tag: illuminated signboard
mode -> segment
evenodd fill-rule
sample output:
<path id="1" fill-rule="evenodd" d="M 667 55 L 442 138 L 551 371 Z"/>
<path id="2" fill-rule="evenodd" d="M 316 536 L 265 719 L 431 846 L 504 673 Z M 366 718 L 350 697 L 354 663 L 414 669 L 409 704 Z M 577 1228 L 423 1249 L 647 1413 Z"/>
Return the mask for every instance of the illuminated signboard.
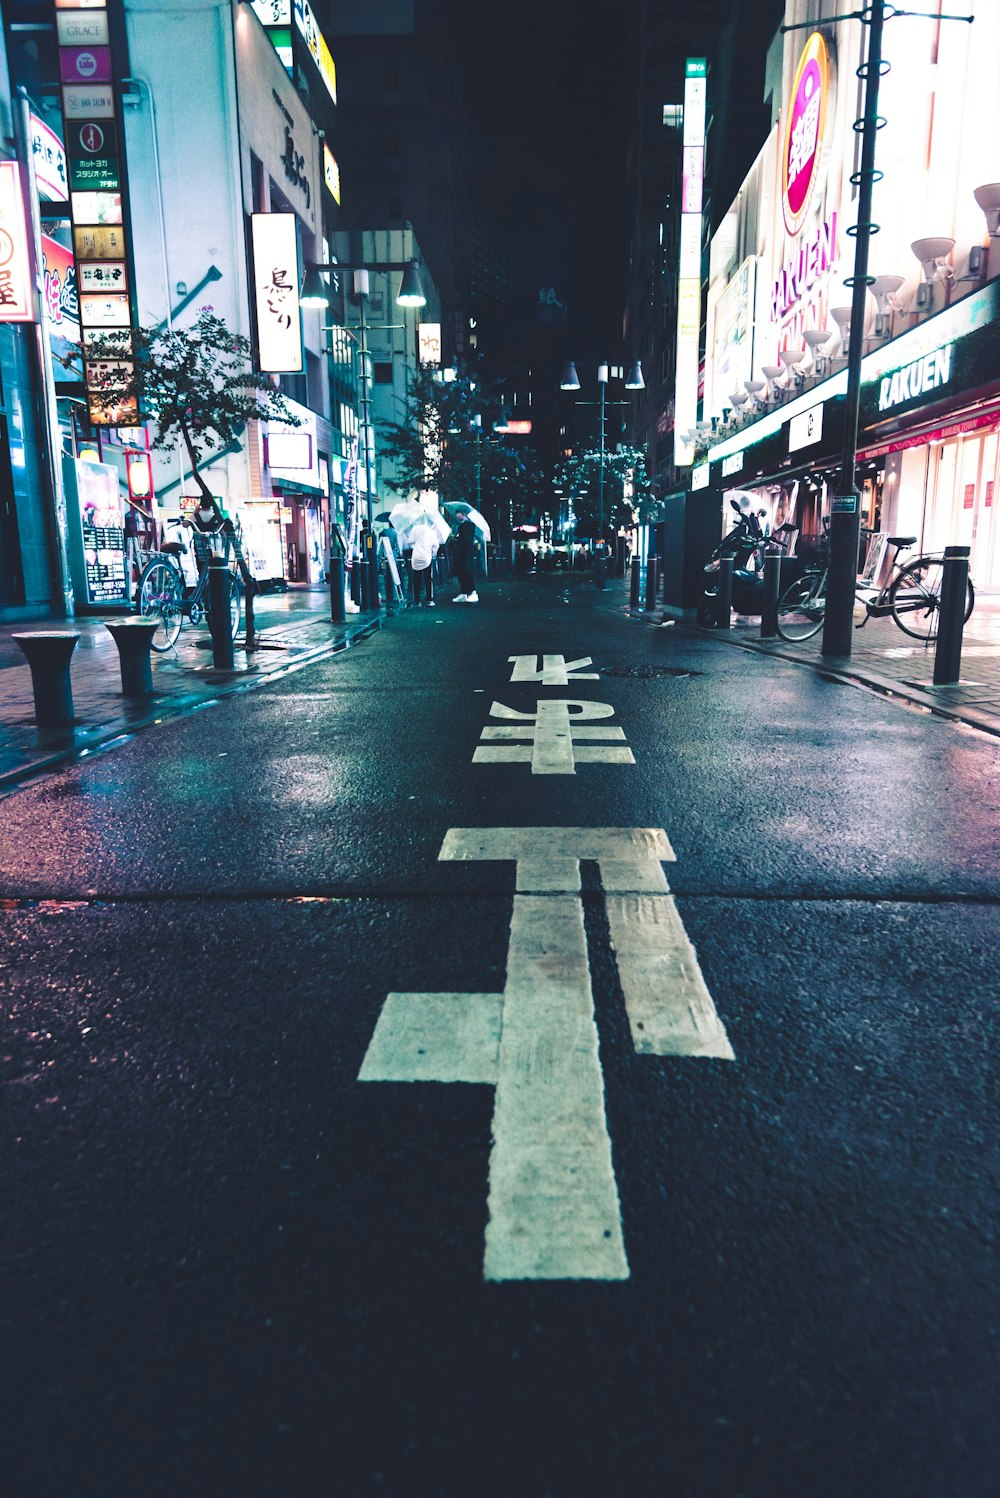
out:
<path id="1" fill-rule="evenodd" d="M 821 440 L 823 432 L 823 405 L 819 404 L 793 417 L 788 424 L 788 448 L 790 453 L 815 444 Z"/>
<path id="2" fill-rule="evenodd" d="M 293 5 L 295 24 L 303 37 L 333 102 L 337 103 L 336 71 L 334 61 L 311 8 L 307 0 L 293 0 Z"/>
<path id="3" fill-rule="evenodd" d="M 341 183 L 339 166 L 328 146 L 324 141 L 323 151 L 324 165 L 324 179 L 327 187 L 337 204 L 341 204 Z"/>
<path id="4" fill-rule="evenodd" d="M 697 491 L 708 487 L 710 480 L 710 464 L 706 462 L 692 467 L 690 481 L 691 491 Z"/>
<path id="5" fill-rule="evenodd" d="M 704 58 L 688 58 L 686 64 L 682 147 L 683 151 L 683 183 L 678 292 L 674 427 L 674 460 L 677 465 L 692 464 L 693 448 L 682 437 L 697 421 L 699 374 L 699 341 L 701 298 L 702 201 L 704 170 L 707 64 Z"/>
<path id="6" fill-rule="evenodd" d="M 418 328 L 419 361 L 421 365 L 441 366 L 441 323 L 419 323 Z"/>
<path id="7" fill-rule="evenodd" d="M 786 227 L 790 235 L 797 234 L 806 216 L 819 175 L 830 90 L 830 66 L 826 43 L 821 34 L 815 31 L 809 38 L 801 56 L 792 89 L 782 155 L 782 206 Z"/>
<path id="8" fill-rule="evenodd" d="M 303 365 L 299 302 L 298 254 L 295 215 L 291 213 L 251 214 L 251 234 L 254 268 L 254 301 L 256 306 L 260 370 L 268 373 L 301 372 Z"/>
<path id="9" fill-rule="evenodd" d="M 8 160 L 0 162 L 0 322 L 33 322 L 31 260 L 19 163 Z"/>
<path id="10" fill-rule="evenodd" d="M 266 27 L 289 25 L 291 20 L 291 0 L 252 0 L 252 7 L 262 24 Z"/>
<path id="11" fill-rule="evenodd" d="M 107 46 L 109 41 L 108 21 L 106 11 L 96 8 L 82 11 L 63 11 L 56 16 L 58 42 L 61 47 L 72 48 L 81 47 L 90 48 Z"/>
<path id="12" fill-rule="evenodd" d="M 948 345 L 922 357 L 894 371 L 891 376 L 884 376 L 880 382 L 878 407 L 880 411 L 889 410 L 904 402 L 918 397 L 948 383 L 951 379 L 953 344 Z"/>
<path id="13" fill-rule="evenodd" d="M 33 113 L 30 116 L 30 144 L 36 184 L 39 197 L 46 200 L 61 202 L 67 198 L 67 178 L 66 155 L 62 141 L 46 123 Z"/>

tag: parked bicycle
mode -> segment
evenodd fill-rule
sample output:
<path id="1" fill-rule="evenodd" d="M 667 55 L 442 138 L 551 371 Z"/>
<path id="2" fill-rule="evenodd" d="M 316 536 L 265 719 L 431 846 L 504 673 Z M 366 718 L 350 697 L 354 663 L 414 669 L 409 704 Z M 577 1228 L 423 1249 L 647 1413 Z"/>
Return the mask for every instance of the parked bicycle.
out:
<path id="1" fill-rule="evenodd" d="M 143 618 L 156 621 L 157 626 L 151 642 L 153 651 L 164 653 L 175 645 L 185 618 L 197 627 L 208 614 L 209 553 L 210 542 L 208 537 L 196 534 L 193 539 L 199 570 L 198 582 L 192 587 L 186 582 L 179 559 L 189 551 L 187 545 L 179 539 L 163 542 L 158 552 L 152 553 L 141 574 L 138 589 L 138 611 Z M 239 630 L 241 612 L 241 587 L 237 575 L 229 570 L 229 610 L 233 638 Z M 171 521 L 169 525 L 179 527 L 183 522 Z M 227 562 L 230 548 L 226 545 Z"/>
<path id="2" fill-rule="evenodd" d="M 900 554 L 916 544 L 916 537 L 885 536 L 884 544 L 895 548 L 885 583 L 878 587 L 873 582 L 881 557 L 881 549 L 876 563 L 859 582 L 856 596 L 864 605 L 865 615 L 855 627 L 862 628 L 870 618 L 891 617 L 903 632 L 928 644 L 937 639 L 943 572 L 943 553 L 922 554 L 905 563 L 900 562 Z M 777 630 L 780 637 L 789 642 L 798 642 L 811 638 L 821 629 L 825 618 L 828 566 L 828 561 L 808 570 L 784 591 L 778 602 Z M 971 578 L 968 582 L 964 619 L 968 620 L 974 608 L 974 590 Z"/>

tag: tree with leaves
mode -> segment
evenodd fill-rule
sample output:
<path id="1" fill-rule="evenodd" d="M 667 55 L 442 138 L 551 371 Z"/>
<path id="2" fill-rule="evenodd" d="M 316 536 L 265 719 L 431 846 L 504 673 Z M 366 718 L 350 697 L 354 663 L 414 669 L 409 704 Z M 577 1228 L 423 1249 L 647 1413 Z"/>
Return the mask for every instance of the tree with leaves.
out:
<path id="1" fill-rule="evenodd" d="M 601 504 L 600 497 L 601 471 L 603 465 L 603 536 L 631 525 L 633 508 L 652 493 L 645 466 L 645 453 L 643 449 L 620 443 L 614 449 L 606 448 L 603 457 L 598 447 L 581 449 L 556 467 L 554 484 L 562 490 L 564 500 L 570 503 L 576 516 L 575 535 L 597 538 L 601 535 Z"/>
<path id="2" fill-rule="evenodd" d="M 301 424 L 269 377 L 254 367 L 252 346 L 246 338 L 232 332 L 210 307 L 203 307 L 193 325 L 184 329 L 142 328 L 120 334 L 108 333 L 88 353 L 91 400 L 111 418 L 136 408 L 154 424 L 150 445 L 157 450 L 173 447 L 179 439 L 185 448 L 195 484 L 208 503 L 214 497 L 200 470 L 211 451 L 235 443 L 249 420 L 278 420 L 293 427 Z"/>
<path id="3" fill-rule="evenodd" d="M 486 512 L 495 517 L 504 486 L 515 483 L 525 469 L 520 455 L 493 429 L 502 413 L 502 402 L 463 371 L 447 382 L 436 369 L 424 365 L 411 379 L 404 421 L 381 424 L 382 453 L 396 464 L 398 488 L 413 496 L 425 491 L 436 492 L 441 502 L 457 501 L 474 502 L 478 493 Z"/>

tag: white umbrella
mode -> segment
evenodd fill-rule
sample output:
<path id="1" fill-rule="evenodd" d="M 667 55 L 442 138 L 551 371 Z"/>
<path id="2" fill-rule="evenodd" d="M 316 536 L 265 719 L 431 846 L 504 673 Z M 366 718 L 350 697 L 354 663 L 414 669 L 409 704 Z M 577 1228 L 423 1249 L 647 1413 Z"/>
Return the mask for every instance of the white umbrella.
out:
<path id="1" fill-rule="evenodd" d="M 406 545 L 412 545 L 414 534 L 420 530 L 426 528 L 430 529 L 438 545 L 442 544 L 450 535 L 450 526 L 443 516 L 437 511 L 422 509 L 410 520 L 406 524 L 404 533 Z"/>
<path id="2" fill-rule="evenodd" d="M 416 501 L 408 500 L 399 503 L 390 510 L 388 516 L 389 524 L 400 533 L 404 533 L 417 517 L 426 513 Z"/>
<path id="3" fill-rule="evenodd" d="M 483 540 L 489 542 L 491 538 L 490 526 L 483 515 L 471 505 L 464 502 L 446 502 L 444 509 L 456 512 L 456 519 L 460 521 L 466 519 L 470 520 L 482 536 Z"/>

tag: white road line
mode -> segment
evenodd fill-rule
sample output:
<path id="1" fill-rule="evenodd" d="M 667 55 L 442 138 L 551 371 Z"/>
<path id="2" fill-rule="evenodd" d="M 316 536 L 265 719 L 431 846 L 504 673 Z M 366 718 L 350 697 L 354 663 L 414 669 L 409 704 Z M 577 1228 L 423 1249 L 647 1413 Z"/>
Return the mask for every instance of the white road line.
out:
<path id="1" fill-rule="evenodd" d="M 548 685 L 566 686 L 572 681 L 587 680 L 599 680 L 598 672 L 585 672 L 582 668 L 592 664 L 592 657 L 585 657 L 567 663 L 562 655 L 546 654 L 541 657 L 542 666 L 538 669 L 536 655 L 512 655 L 507 658 L 514 665 L 510 680 L 514 682 L 532 682 Z"/>
<path id="2" fill-rule="evenodd" d="M 661 828 L 523 828 L 449 829 L 438 857 L 443 861 L 515 861 L 516 882 L 504 993 L 391 993 L 386 999 L 360 1072 L 360 1081 L 478 1082 L 496 1085 L 483 1274 L 489 1280 L 554 1279 L 622 1280 L 629 1274 L 609 1138 L 580 887 L 580 860 L 599 862 L 613 948 L 637 1052 L 654 1054 L 734 1058 L 665 880 L 662 863 L 675 857 Z"/>
<path id="3" fill-rule="evenodd" d="M 497 1083 L 503 998 L 499 993 L 413 993 L 390 993 L 386 999 L 359 1073 L 360 1081 Z"/>
<path id="4" fill-rule="evenodd" d="M 575 896 L 518 896 L 514 902 L 494 1119 L 484 1271 L 487 1280 L 549 1279 L 625 1279 L 629 1275 L 604 1108 L 604 1095 L 581 903 Z"/>
<path id="5" fill-rule="evenodd" d="M 734 1053 L 704 980 L 695 951 L 687 935 L 672 895 L 606 894 L 606 906 L 612 943 L 635 1049 L 639 1054 L 674 1055 L 735 1060 Z"/>

